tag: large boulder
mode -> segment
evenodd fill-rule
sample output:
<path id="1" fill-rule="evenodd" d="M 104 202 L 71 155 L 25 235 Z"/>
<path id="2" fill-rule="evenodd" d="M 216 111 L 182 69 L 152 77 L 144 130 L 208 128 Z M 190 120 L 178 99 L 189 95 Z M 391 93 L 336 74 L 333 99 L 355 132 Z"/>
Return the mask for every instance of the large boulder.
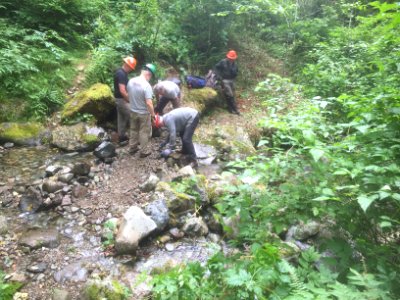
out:
<path id="1" fill-rule="evenodd" d="M 157 225 L 157 230 L 161 231 L 166 227 L 169 221 L 169 211 L 167 206 L 164 200 L 163 199 L 159 199 L 157 200 L 152 202 L 146 206 L 144 210 L 146 214 L 150 216 L 152 219 Z"/>
<path id="2" fill-rule="evenodd" d="M 116 150 L 114 144 L 110 142 L 106 141 L 104 141 L 94 150 L 94 154 L 97 158 L 101 159 L 105 160 L 104 159 L 116 156 Z"/>
<path id="3" fill-rule="evenodd" d="M 211 88 L 206 87 L 201 89 L 188 89 L 184 88 L 184 105 L 190 107 L 194 108 L 200 112 L 203 112 L 209 109 L 218 104 L 219 99 L 218 94 L 215 90 Z"/>
<path id="4" fill-rule="evenodd" d="M 75 151 L 87 151 L 95 149 L 100 143 L 105 134 L 104 130 L 101 128 L 93 126 L 83 123 L 79 123 L 71 126 L 59 126 L 54 129 L 52 133 L 52 145 L 66 151 L 74 152 Z"/>
<path id="5" fill-rule="evenodd" d="M 63 121 L 64 120 L 72 119 L 80 114 L 90 114 L 94 116 L 96 120 L 101 122 L 106 120 L 115 105 L 114 100 L 111 89 L 108 85 L 98 83 L 91 86 L 90 88 L 79 93 L 68 102 L 65 105 L 61 115 Z"/>
<path id="6" fill-rule="evenodd" d="M 190 195 L 176 191 L 166 182 L 159 182 L 157 186 L 155 195 L 154 196 L 155 199 L 164 199 L 166 203 L 169 210 L 173 213 L 180 213 L 188 211 L 193 211 L 195 208 L 196 198 Z"/>
<path id="7" fill-rule="evenodd" d="M 142 209 L 136 206 L 131 206 L 125 213 L 121 221 L 121 225 L 118 231 L 115 243 L 115 248 L 118 254 L 130 254 L 134 253 L 138 246 L 140 241 L 146 237 L 154 231 L 157 227 L 156 223 L 148 216 L 144 213 Z"/>
<path id="8" fill-rule="evenodd" d="M 204 236 L 208 234 L 209 230 L 206 224 L 201 217 L 197 218 L 196 217 L 192 217 L 192 218 L 187 219 L 182 229 L 185 234 L 189 236 Z"/>
<path id="9" fill-rule="evenodd" d="M 36 146 L 48 141 L 49 135 L 44 127 L 39 123 L 30 122 L 26 123 L 0 123 L 0 143 L 11 142 L 17 145 L 30 146 Z"/>

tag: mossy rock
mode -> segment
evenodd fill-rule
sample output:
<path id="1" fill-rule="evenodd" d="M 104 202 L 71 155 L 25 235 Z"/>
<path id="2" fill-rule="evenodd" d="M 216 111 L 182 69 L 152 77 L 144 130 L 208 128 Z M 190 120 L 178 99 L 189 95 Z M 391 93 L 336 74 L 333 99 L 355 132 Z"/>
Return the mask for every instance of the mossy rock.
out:
<path id="1" fill-rule="evenodd" d="M 164 195 L 167 206 L 170 211 L 174 213 L 179 212 L 177 213 L 192 210 L 194 210 L 196 202 L 196 198 L 190 195 L 180 192 L 176 191 L 171 187 L 169 183 L 164 182 L 160 182 L 157 184 L 156 191 L 158 193 Z"/>
<path id="2" fill-rule="evenodd" d="M 47 135 L 46 130 L 40 123 L 30 122 L 25 123 L 0 123 L 0 142 L 12 142 L 18 145 L 31 146 L 38 145 L 50 138 Z"/>
<path id="3" fill-rule="evenodd" d="M 79 93 L 69 101 L 65 105 L 62 111 L 61 116 L 63 121 L 67 121 L 75 118 L 81 115 L 86 114 L 90 114 L 94 116 L 97 121 L 102 122 L 106 120 L 115 106 L 113 95 L 111 90 L 109 86 L 104 84 L 97 83 L 93 85 L 89 88 Z"/>
<path id="4" fill-rule="evenodd" d="M 114 300 L 124 300 L 129 298 L 130 290 L 126 286 L 115 280 L 106 279 L 104 280 L 90 280 L 86 285 L 83 291 L 82 299 L 89 300 L 97 300 L 101 299 Z"/>
<path id="5" fill-rule="evenodd" d="M 184 88 L 183 93 L 184 97 L 183 98 L 184 106 L 192 107 L 202 113 L 220 103 L 219 99 L 218 94 L 214 89 L 207 87 L 199 89 L 190 89 Z"/>
<path id="6" fill-rule="evenodd" d="M 70 126 L 59 126 L 54 129 L 52 133 L 53 138 L 52 141 L 52 145 L 66 151 L 89 151 L 94 149 L 101 143 L 101 139 L 100 134 L 95 134 L 91 133 L 97 131 L 101 133 L 105 131 L 101 128 L 90 126 L 84 123 L 80 123 Z"/>

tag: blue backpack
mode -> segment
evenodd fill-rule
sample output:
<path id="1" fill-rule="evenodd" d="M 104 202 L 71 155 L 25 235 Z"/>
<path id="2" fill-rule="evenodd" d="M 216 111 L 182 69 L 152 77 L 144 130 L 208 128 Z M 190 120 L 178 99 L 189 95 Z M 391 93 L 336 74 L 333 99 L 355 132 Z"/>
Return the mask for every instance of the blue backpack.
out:
<path id="1" fill-rule="evenodd" d="M 189 76 L 186 76 L 186 81 L 188 88 L 201 88 L 205 87 L 206 83 L 206 79 L 198 76 L 187 75 Z"/>

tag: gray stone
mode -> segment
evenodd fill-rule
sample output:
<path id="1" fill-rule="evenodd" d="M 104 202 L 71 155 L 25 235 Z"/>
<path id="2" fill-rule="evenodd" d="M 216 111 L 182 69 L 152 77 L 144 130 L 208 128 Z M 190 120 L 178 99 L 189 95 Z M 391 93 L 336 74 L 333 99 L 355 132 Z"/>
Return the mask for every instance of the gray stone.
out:
<path id="1" fill-rule="evenodd" d="M 19 204 L 19 209 L 23 212 L 36 212 L 43 204 L 43 199 L 41 195 L 40 191 L 32 187 L 29 187 L 25 194 L 21 197 Z"/>
<path id="2" fill-rule="evenodd" d="M 175 245 L 171 243 L 167 243 L 165 246 L 165 249 L 170 252 L 174 250 L 175 250 Z"/>
<path id="3" fill-rule="evenodd" d="M 113 157 L 116 155 L 116 149 L 113 143 L 107 141 L 103 141 L 94 151 L 94 154 L 97 158 L 102 159 Z"/>
<path id="4" fill-rule="evenodd" d="M 14 147 L 14 143 L 10 142 L 8 142 L 4 144 L 4 148 L 7 149 L 13 148 Z"/>
<path id="5" fill-rule="evenodd" d="M 85 282 L 87 279 L 89 272 L 89 271 L 86 266 L 90 263 L 86 260 L 81 260 L 71 263 L 67 265 L 62 269 L 54 274 L 54 278 L 57 282 L 62 283 L 67 282 L 65 281 L 76 282 Z"/>
<path id="6" fill-rule="evenodd" d="M 321 226 L 318 222 L 312 221 L 309 222 L 305 224 L 303 223 L 290 227 L 286 236 L 286 241 L 297 240 L 303 241 L 318 234 Z"/>
<path id="7" fill-rule="evenodd" d="M 140 185 L 140 189 L 144 192 L 149 192 L 154 191 L 157 185 L 160 180 L 159 179 L 156 175 L 152 174 L 150 174 L 149 178 L 142 184 Z"/>
<path id="8" fill-rule="evenodd" d="M 70 173 L 64 173 L 66 174 L 61 174 L 58 176 L 58 180 L 61 182 L 65 183 L 69 183 L 74 177 L 74 174 Z"/>
<path id="9" fill-rule="evenodd" d="M 50 228 L 50 229 L 35 230 L 27 231 L 20 237 L 19 241 L 19 245 L 28 247 L 31 249 L 36 249 L 42 247 L 54 248 L 58 247 L 60 243 L 60 239 L 58 231 Z"/>
<path id="10" fill-rule="evenodd" d="M 77 185 L 73 187 L 72 191 L 72 195 L 76 198 L 82 198 L 86 196 L 88 192 L 88 188 L 81 185 Z"/>
<path id="11" fill-rule="evenodd" d="M 161 231 L 166 227 L 169 221 L 169 211 L 165 201 L 163 199 L 159 199 L 157 200 L 152 202 L 144 208 L 144 212 L 151 217 L 151 219 L 157 224 L 157 228 L 160 232 Z"/>
<path id="12" fill-rule="evenodd" d="M 195 176 L 195 173 L 193 169 L 190 165 L 187 165 L 179 170 L 175 176 L 173 176 L 172 180 L 174 180 L 174 181 L 182 179 L 182 178 Z"/>
<path id="13" fill-rule="evenodd" d="M 45 272 L 47 268 L 47 264 L 43 262 L 39 263 L 35 265 L 32 265 L 27 267 L 27 271 L 31 273 L 41 273 Z"/>
<path id="14" fill-rule="evenodd" d="M 153 232 L 157 227 L 156 223 L 148 216 L 142 211 L 142 209 L 136 206 L 131 206 L 125 213 L 121 221 L 121 225 L 117 234 L 115 244 L 115 248 L 118 254 L 122 254 L 133 253 L 138 248 L 139 242 Z"/>
<path id="15" fill-rule="evenodd" d="M 52 300 L 70 300 L 72 299 L 68 291 L 59 289 L 54 289 L 53 293 Z"/>
<path id="16" fill-rule="evenodd" d="M 42 185 L 42 189 L 44 192 L 51 193 L 55 193 L 58 191 L 62 190 L 64 186 L 64 184 L 60 182 L 53 179 L 45 179 Z"/>
<path id="17" fill-rule="evenodd" d="M 47 167 L 45 171 L 47 176 L 51 176 L 55 175 L 58 171 L 62 169 L 62 167 L 61 166 L 57 166 L 51 165 Z"/>
<path id="18" fill-rule="evenodd" d="M 199 163 L 203 165 L 210 165 L 214 162 L 217 157 L 217 150 L 213 147 L 209 145 L 200 144 L 194 143 L 195 150 Z"/>
<path id="19" fill-rule="evenodd" d="M 64 186 L 62 190 L 62 192 L 64 195 L 67 194 L 72 191 L 72 187 L 68 185 L 66 186 Z"/>
<path id="20" fill-rule="evenodd" d="M 81 163 L 75 163 L 72 169 L 72 173 L 76 176 L 86 176 L 90 173 L 91 165 L 87 163 L 83 162 L 79 162 Z"/>
<path id="21" fill-rule="evenodd" d="M 8 231 L 8 222 L 6 217 L 1 215 L 0 216 L 0 235 L 3 234 L 7 233 Z"/>
<path id="22" fill-rule="evenodd" d="M 216 210 L 212 209 L 208 209 L 204 215 L 203 214 L 203 218 L 210 230 L 210 231 L 218 233 L 222 233 L 223 229 L 222 224 L 218 221 L 217 217 L 216 217 L 218 213 Z"/>
<path id="23" fill-rule="evenodd" d="M 179 239 L 183 237 L 184 235 L 184 233 L 177 228 L 175 226 L 173 229 L 172 227 L 169 231 L 169 232 L 175 239 Z"/>
<path id="24" fill-rule="evenodd" d="M 205 222 L 203 221 L 201 217 L 198 218 L 195 217 L 187 219 L 182 229 L 188 236 L 203 236 L 208 234 L 208 228 Z"/>
<path id="25" fill-rule="evenodd" d="M 196 198 L 190 195 L 184 193 L 180 193 L 173 190 L 168 183 L 163 182 L 159 182 L 156 189 L 156 193 L 154 196 L 154 200 L 161 199 L 165 199 L 168 209 L 173 213 L 179 213 L 189 211 L 194 211 L 196 200 Z"/>
<path id="26" fill-rule="evenodd" d="M 208 239 L 214 243 L 216 243 L 220 242 L 221 238 L 218 234 L 213 233 L 209 233 L 207 237 L 208 237 Z"/>
<path id="27" fill-rule="evenodd" d="M 72 200 L 70 196 L 68 195 L 67 195 L 63 197 L 62 201 L 61 206 L 68 206 L 72 205 Z"/>

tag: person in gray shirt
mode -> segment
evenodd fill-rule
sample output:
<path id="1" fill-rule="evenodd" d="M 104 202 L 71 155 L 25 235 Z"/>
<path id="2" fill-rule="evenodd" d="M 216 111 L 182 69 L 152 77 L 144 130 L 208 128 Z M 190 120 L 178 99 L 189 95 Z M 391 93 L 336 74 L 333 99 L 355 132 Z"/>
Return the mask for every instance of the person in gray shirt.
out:
<path id="1" fill-rule="evenodd" d="M 166 147 L 166 151 L 161 152 L 165 158 L 175 149 L 177 135 L 179 135 L 182 141 L 182 154 L 188 155 L 191 161 L 197 165 L 197 158 L 194 146 L 192 140 L 194 132 L 199 122 L 199 112 L 193 108 L 185 107 L 181 107 L 173 110 L 163 116 L 156 115 L 155 121 L 155 125 L 157 128 L 166 127 L 169 133 L 167 138 L 164 143 L 161 144 L 161 148 Z"/>
<path id="2" fill-rule="evenodd" d="M 155 117 L 152 101 L 153 92 L 149 82 L 155 71 L 155 67 L 151 64 L 147 64 L 142 70 L 140 75 L 129 80 L 127 87 L 131 113 L 130 136 L 129 143 L 130 149 L 130 153 L 133 154 L 140 150 L 140 157 L 145 157 L 151 154 L 150 153 L 149 145 L 151 134 L 151 119 Z"/>
<path id="3" fill-rule="evenodd" d="M 170 102 L 172 103 L 174 109 L 180 107 L 180 100 L 181 92 L 179 86 L 174 82 L 170 80 L 165 80 L 158 83 L 154 86 L 154 91 L 157 102 L 157 104 L 155 108 L 155 112 L 161 115 L 163 114 L 163 111 L 166 105 Z"/>

